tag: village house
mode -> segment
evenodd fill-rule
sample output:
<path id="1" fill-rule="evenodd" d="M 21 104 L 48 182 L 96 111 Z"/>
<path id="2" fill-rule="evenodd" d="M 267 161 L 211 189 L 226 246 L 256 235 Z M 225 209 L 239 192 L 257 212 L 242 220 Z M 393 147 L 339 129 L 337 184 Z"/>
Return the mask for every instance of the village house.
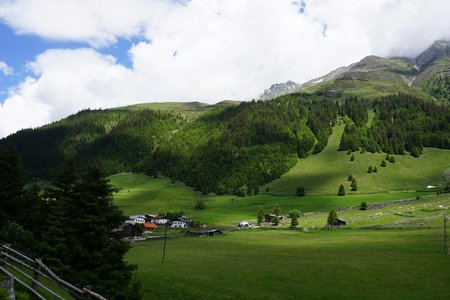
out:
<path id="1" fill-rule="evenodd" d="M 155 232 L 158 228 L 158 226 L 154 223 L 150 223 L 146 222 L 145 224 L 144 222 L 144 226 L 145 232 Z"/>
<path id="2" fill-rule="evenodd" d="M 154 215 L 147 214 L 145 220 L 147 221 L 145 222 L 153 223 L 159 225 L 164 225 L 171 220 L 164 216 Z"/>
<path id="3" fill-rule="evenodd" d="M 170 227 L 175 228 L 184 228 L 188 227 L 189 220 L 184 216 L 183 217 L 179 217 L 172 221 L 172 223 Z"/>
<path id="4" fill-rule="evenodd" d="M 275 218 L 277 218 L 281 220 L 283 217 L 275 215 L 276 214 L 272 214 L 266 213 L 264 217 L 265 217 L 265 222 L 267 223 L 271 223 L 273 222 Z"/>
<path id="5" fill-rule="evenodd" d="M 143 230 L 134 224 L 128 223 L 122 223 L 117 230 L 123 232 L 126 237 L 141 237 L 143 233 Z"/>

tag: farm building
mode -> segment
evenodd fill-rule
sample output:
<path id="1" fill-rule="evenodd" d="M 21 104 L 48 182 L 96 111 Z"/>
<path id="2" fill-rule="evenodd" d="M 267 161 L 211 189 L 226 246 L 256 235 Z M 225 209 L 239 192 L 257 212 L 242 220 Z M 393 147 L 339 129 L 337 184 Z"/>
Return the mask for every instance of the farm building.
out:
<path id="1" fill-rule="evenodd" d="M 220 236 L 225 234 L 220 230 L 216 229 L 212 229 L 214 230 L 202 230 L 196 231 L 192 230 L 188 230 L 186 233 L 187 236 L 197 236 L 201 237 L 214 236 Z"/>
<path id="2" fill-rule="evenodd" d="M 340 226 L 346 225 L 346 221 L 345 220 L 337 219 L 337 224 L 335 225 Z"/>
<path id="3" fill-rule="evenodd" d="M 128 237 L 138 237 L 142 236 L 143 232 L 143 230 L 137 226 L 133 224 L 128 223 L 124 223 L 120 225 L 117 231 L 122 231 Z"/>
<path id="4" fill-rule="evenodd" d="M 273 222 L 275 218 L 277 218 L 281 220 L 283 218 L 280 216 L 276 216 L 278 215 L 266 213 L 265 216 L 265 222 L 267 223 L 271 223 Z"/>
<path id="5" fill-rule="evenodd" d="M 246 221 L 242 221 L 241 223 L 240 221 L 239 228 L 247 228 L 251 225 Z"/>
<path id="6" fill-rule="evenodd" d="M 146 232 L 153 232 L 157 230 L 158 228 L 157 224 L 151 223 L 146 222 L 145 224 L 144 222 L 144 228 Z"/>

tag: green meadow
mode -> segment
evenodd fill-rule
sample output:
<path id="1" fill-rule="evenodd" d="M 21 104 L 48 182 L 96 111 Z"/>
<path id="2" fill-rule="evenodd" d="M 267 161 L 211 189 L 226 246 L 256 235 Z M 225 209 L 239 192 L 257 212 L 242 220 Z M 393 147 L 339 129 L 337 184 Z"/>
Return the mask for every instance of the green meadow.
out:
<path id="1" fill-rule="evenodd" d="M 166 260 L 162 263 L 163 241 L 135 243 L 126 258 L 130 262 L 139 266 L 137 273 L 142 282 L 144 299 L 447 299 L 450 294 L 450 259 L 443 254 L 442 230 L 366 231 L 315 231 L 306 233 L 298 231 L 250 230 L 227 232 L 224 236 L 204 238 L 190 237 L 173 238 L 167 241 Z"/>
<path id="2" fill-rule="evenodd" d="M 310 156 L 305 159 L 298 159 L 297 164 L 280 178 L 264 186 L 262 191 L 268 186 L 271 193 L 279 195 L 294 195 L 298 186 L 303 186 L 308 194 L 337 194 L 340 183 L 345 186 L 347 194 L 374 193 L 398 191 L 408 191 L 425 190 L 428 185 L 437 186 L 442 183 L 442 178 L 444 171 L 450 169 L 450 150 L 431 148 L 425 148 L 423 153 L 418 159 L 408 155 L 395 155 L 395 163 L 387 162 L 387 167 L 381 167 L 380 163 L 385 157 L 386 153 L 372 153 L 366 152 L 362 154 L 356 151 L 351 154 L 355 156 L 355 161 L 350 161 L 351 156 L 345 151 L 337 151 L 344 128 L 344 126 L 335 126 L 326 148 L 319 154 Z M 350 182 L 346 180 L 350 174 L 358 181 L 358 192 L 350 192 Z M 369 166 L 377 167 L 378 173 L 367 173 Z"/>

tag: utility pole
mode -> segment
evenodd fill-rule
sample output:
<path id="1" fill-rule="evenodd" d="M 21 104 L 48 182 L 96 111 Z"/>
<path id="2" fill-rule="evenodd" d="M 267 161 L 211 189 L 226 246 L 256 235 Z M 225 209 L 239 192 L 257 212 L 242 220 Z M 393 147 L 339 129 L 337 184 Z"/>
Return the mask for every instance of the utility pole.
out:
<path id="1" fill-rule="evenodd" d="M 444 214 L 444 239 L 445 255 L 449 256 L 450 254 L 450 246 L 449 239 L 448 235 L 447 226 L 448 217 Z"/>
<path id="2" fill-rule="evenodd" d="M 169 223 L 170 222 L 166 222 L 165 231 L 164 240 L 163 253 L 162 257 L 162 261 L 164 264 L 165 257 L 166 247 L 167 235 L 167 231 Z"/>

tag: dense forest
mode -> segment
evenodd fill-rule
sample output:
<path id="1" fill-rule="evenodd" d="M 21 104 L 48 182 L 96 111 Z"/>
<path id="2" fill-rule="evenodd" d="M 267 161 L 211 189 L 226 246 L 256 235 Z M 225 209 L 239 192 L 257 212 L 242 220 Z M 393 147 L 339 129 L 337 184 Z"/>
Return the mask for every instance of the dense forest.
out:
<path id="1" fill-rule="evenodd" d="M 425 100 L 408 95 L 401 94 L 384 97 L 374 102 L 371 106 L 361 100 L 353 99 L 346 101 L 351 103 L 357 113 L 353 113 L 360 116 L 347 123 L 340 144 L 340 150 L 348 150 L 355 151 L 363 148 L 368 151 L 373 152 L 384 152 L 394 154 L 404 154 L 407 152 L 416 157 L 420 156 L 424 147 L 432 147 L 450 149 L 450 108 L 447 104 L 429 100 Z M 367 113 L 364 117 L 364 111 L 374 108 L 375 116 L 370 127 L 366 125 Z"/>
<path id="2" fill-rule="evenodd" d="M 167 176 L 184 182 L 202 192 L 230 193 L 245 195 L 259 193 L 259 187 L 279 177 L 294 165 L 298 159 L 321 152 L 327 144 L 332 128 L 338 121 L 346 123 L 339 150 L 382 152 L 419 156 L 424 146 L 450 149 L 450 109 L 447 103 L 431 100 L 427 100 L 404 94 L 393 95 L 373 100 L 352 98 L 336 100 L 317 95 L 299 93 L 282 96 L 272 100 L 244 102 L 239 105 L 217 107 L 192 118 L 186 118 L 174 112 L 145 109 L 133 110 L 122 109 L 100 110 L 85 110 L 67 118 L 40 128 L 23 130 L 0 141 L 0 149 L 5 149 L 9 145 L 13 145 L 23 159 L 27 180 L 51 177 L 58 166 L 67 158 L 74 158 L 82 168 L 93 163 L 102 163 L 106 174 L 134 171 L 143 172 L 152 176 Z"/>

